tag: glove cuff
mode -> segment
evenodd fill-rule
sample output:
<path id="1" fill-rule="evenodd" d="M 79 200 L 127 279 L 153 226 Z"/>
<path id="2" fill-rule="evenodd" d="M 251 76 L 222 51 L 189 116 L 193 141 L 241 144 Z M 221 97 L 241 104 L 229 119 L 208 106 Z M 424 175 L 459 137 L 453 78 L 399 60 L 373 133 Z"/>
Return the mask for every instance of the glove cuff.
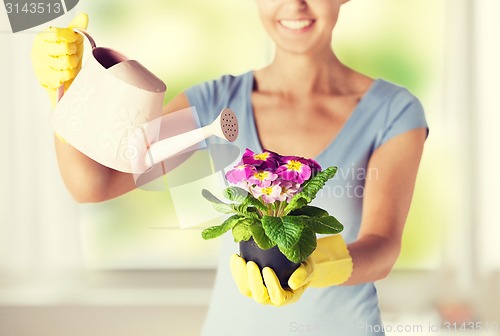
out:
<path id="1" fill-rule="evenodd" d="M 311 256 L 311 258 L 314 263 L 314 276 L 310 284 L 311 287 L 325 287 L 339 285 L 347 281 L 351 276 L 353 269 L 353 262 L 346 244 L 342 236 L 340 234 L 318 239 L 318 244 L 316 249 Z"/>

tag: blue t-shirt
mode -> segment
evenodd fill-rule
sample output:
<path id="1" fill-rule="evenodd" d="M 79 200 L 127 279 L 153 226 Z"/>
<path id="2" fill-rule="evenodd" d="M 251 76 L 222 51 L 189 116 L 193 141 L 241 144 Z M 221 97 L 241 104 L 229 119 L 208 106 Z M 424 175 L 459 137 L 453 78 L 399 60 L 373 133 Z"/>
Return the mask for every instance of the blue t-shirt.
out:
<path id="1" fill-rule="evenodd" d="M 240 335 L 287 336 L 291 335 L 330 336 L 384 335 L 375 287 L 372 282 L 354 286 L 337 286 L 325 288 L 308 288 L 298 302 L 284 307 L 263 306 L 240 294 L 230 274 L 229 258 L 232 253 L 238 253 L 238 245 L 234 243 L 230 234 L 225 234 L 223 239 L 217 274 L 210 306 L 202 334 L 208 336 Z M 393 137 L 416 128 L 427 128 L 424 112 L 418 99 L 407 90 L 378 78 L 364 95 L 334 140 L 315 158 L 322 167 L 338 166 L 337 175 L 325 185 L 312 204 L 323 208 L 336 217 L 344 226 L 343 236 L 347 243 L 355 241 L 360 228 L 365 178 L 368 174 L 378 174 L 378 171 L 368 172 L 368 162 L 373 152 L 380 146 Z M 210 124 L 224 107 L 229 107 L 237 114 L 240 130 L 239 136 L 235 143 L 242 151 L 247 147 L 256 152 L 262 151 L 256 128 L 251 98 L 253 87 L 253 71 L 239 76 L 226 75 L 217 80 L 208 82 L 192 87 L 185 92 L 191 105 L 197 108 L 201 126 Z"/>

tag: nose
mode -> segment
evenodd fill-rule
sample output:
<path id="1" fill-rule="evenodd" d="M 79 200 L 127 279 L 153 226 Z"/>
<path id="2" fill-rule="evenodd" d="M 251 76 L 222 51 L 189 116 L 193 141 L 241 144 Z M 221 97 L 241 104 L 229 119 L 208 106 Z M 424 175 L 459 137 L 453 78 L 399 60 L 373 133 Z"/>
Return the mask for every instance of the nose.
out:
<path id="1" fill-rule="evenodd" d="M 295 8 L 299 9 L 303 9 L 307 8 L 307 0 L 286 0 L 287 4 L 287 5 L 292 6 Z"/>

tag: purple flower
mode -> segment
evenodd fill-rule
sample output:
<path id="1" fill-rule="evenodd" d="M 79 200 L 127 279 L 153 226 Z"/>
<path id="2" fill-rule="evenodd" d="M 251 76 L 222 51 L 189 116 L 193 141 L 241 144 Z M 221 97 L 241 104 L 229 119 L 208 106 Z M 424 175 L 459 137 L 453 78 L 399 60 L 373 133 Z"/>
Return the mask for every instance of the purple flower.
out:
<path id="1" fill-rule="evenodd" d="M 301 161 L 306 163 L 311 169 L 312 176 L 314 176 L 318 173 L 322 171 L 322 169 L 319 163 L 313 159 L 301 159 L 304 161 Z"/>
<path id="2" fill-rule="evenodd" d="M 282 190 L 278 182 L 274 184 L 266 187 L 262 187 L 256 186 L 251 189 L 252 195 L 256 198 L 261 198 L 263 202 L 268 203 L 273 203 L 277 200 L 279 200 L 281 193 Z"/>
<path id="3" fill-rule="evenodd" d="M 245 181 L 255 172 L 255 168 L 253 166 L 244 164 L 245 163 L 240 163 L 231 170 L 228 171 L 225 176 L 227 180 L 231 183 L 235 184 L 239 184 L 241 182 Z"/>
<path id="4" fill-rule="evenodd" d="M 251 149 L 246 148 L 245 152 L 242 157 L 242 162 L 246 164 L 252 165 L 264 170 L 273 170 L 277 168 L 280 164 L 280 156 L 276 153 L 266 150 L 263 152 L 257 154 L 250 150 Z"/>
<path id="5" fill-rule="evenodd" d="M 308 160 L 298 157 L 289 156 L 283 158 L 283 165 L 277 168 L 276 173 L 284 180 L 294 182 L 302 184 L 303 182 L 311 177 L 311 168 L 308 164 Z"/>

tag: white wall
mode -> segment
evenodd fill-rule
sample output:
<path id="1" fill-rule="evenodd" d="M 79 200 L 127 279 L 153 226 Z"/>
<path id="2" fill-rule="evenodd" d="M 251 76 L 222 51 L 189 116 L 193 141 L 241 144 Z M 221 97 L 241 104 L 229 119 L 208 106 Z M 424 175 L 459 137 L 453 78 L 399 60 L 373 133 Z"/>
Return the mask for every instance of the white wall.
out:
<path id="1" fill-rule="evenodd" d="M 479 270 L 483 273 L 493 269 L 500 270 L 500 254 L 498 250 L 500 243 L 500 132 L 500 83 L 500 40 L 499 36 L 500 28 L 500 1 L 494 0 L 475 0 L 475 10 L 473 18 L 474 27 L 473 46 L 474 51 L 472 66 L 473 79 L 471 93 L 474 98 L 473 113 L 477 122 L 476 137 L 476 150 L 475 163 L 477 175 L 472 178 L 476 181 L 476 192 L 477 220 L 474 224 L 478 231 L 475 244 L 478 248 Z"/>

